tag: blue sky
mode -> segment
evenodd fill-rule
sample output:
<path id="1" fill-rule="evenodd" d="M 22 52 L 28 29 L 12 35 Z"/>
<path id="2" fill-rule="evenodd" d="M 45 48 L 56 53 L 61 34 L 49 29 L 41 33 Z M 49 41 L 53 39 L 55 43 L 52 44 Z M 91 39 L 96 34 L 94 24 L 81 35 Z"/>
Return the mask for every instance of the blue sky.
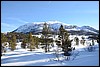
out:
<path id="1" fill-rule="evenodd" d="M 28 23 L 36 22 L 49 21 L 55 20 L 66 23 L 67 24 L 71 24 L 81 26 L 86 25 L 87 27 L 87 25 L 99 30 L 99 1 L 1 1 L 1 32 L 10 32 L 14 30 L 20 26 L 25 24 Z"/>

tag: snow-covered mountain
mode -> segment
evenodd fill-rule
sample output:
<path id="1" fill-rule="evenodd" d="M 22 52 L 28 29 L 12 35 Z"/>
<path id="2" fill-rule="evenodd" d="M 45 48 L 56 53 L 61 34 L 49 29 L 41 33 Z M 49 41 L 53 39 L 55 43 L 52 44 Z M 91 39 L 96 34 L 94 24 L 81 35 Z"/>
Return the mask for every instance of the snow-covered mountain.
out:
<path id="1" fill-rule="evenodd" d="M 73 34 L 78 34 L 76 33 L 81 34 L 99 34 L 99 31 L 89 26 L 84 26 L 80 27 L 75 25 L 72 25 L 60 22 L 61 21 L 47 21 L 46 23 L 49 25 L 52 31 L 53 32 L 57 32 L 58 31 L 60 26 L 63 25 L 66 30 L 70 33 Z M 43 28 L 43 24 L 46 22 L 34 22 L 32 23 L 28 23 L 19 27 L 15 30 L 12 32 L 16 32 L 29 33 L 29 32 L 36 33 L 41 33 Z"/>

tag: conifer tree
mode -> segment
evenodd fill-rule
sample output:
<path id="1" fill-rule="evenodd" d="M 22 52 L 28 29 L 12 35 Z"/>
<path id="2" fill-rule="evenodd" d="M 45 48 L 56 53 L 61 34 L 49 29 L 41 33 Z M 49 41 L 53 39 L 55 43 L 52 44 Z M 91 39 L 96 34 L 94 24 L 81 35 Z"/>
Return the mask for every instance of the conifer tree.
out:
<path id="1" fill-rule="evenodd" d="M 74 39 L 76 43 L 76 45 L 79 45 L 79 41 L 78 37 L 75 37 Z"/>
<path id="2" fill-rule="evenodd" d="M 82 40 L 81 44 L 84 45 L 85 43 L 85 39 L 86 38 L 82 37 Z"/>
<path id="3" fill-rule="evenodd" d="M 62 42 L 61 46 L 64 52 L 65 50 L 66 52 L 70 49 L 67 48 L 71 47 L 71 41 L 70 41 L 68 32 L 63 28 L 63 25 L 61 25 L 59 29 L 59 36 L 60 34 L 59 38 L 60 37 Z"/>
<path id="4" fill-rule="evenodd" d="M 9 44 L 9 48 L 11 49 L 12 37 L 12 33 L 7 33 L 8 42 Z"/>
<path id="5" fill-rule="evenodd" d="M 64 41 L 64 34 L 65 30 L 64 29 L 62 24 L 59 29 L 59 39 L 60 37 L 62 42 L 61 47 L 64 48 L 64 44 L 65 46 Z"/>
<path id="6" fill-rule="evenodd" d="M 7 42 L 7 38 L 5 34 L 3 33 L 1 33 L 1 44 L 5 42 Z"/>
<path id="7" fill-rule="evenodd" d="M 33 39 L 32 34 L 30 31 L 29 36 L 29 40 L 30 46 L 30 50 L 31 52 L 34 48 L 35 49 L 34 37 Z"/>
<path id="8" fill-rule="evenodd" d="M 33 36 L 35 44 L 35 47 L 38 48 L 39 42 L 39 38 L 34 36 Z"/>
<path id="9" fill-rule="evenodd" d="M 10 41 L 11 45 L 11 49 L 12 51 L 16 49 L 16 37 L 14 33 L 12 36 L 12 40 Z"/>
<path id="10" fill-rule="evenodd" d="M 94 44 L 94 40 L 92 38 L 92 47 Z"/>
<path id="11" fill-rule="evenodd" d="M 44 39 L 43 39 L 45 42 L 44 41 L 45 45 L 45 52 L 49 51 L 49 42 L 48 44 L 49 40 L 49 37 L 48 39 L 49 35 L 50 33 L 51 35 L 50 28 L 47 24 L 48 23 L 44 23 L 44 24 L 43 28 L 42 33 L 44 37 Z M 48 48 L 47 49 L 47 47 L 48 47 Z"/>
<path id="12" fill-rule="evenodd" d="M 7 44 L 4 42 L 7 42 L 7 38 L 5 34 L 3 33 L 1 33 L 1 55 L 2 57 L 2 52 L 6 52 L 6 50 L 4 50 L 4 49 Z"/>
<path id="13" fill-rule="evenodd" d="M 38 47 L 39 43 L 38 40 L 36 38 L 35 42 L 36 48 L 40 48 Z"/>
<path id="14" fill-rule="evenodd" d="M 99 34 L 97 38 L 97 43 L 99 43 Z"/>
<path id="15" fill-rule="evenodd" d="M 27 44 L 26 38 L 24 38 L 21 44 L 21 47 L 25 49 L 26 47 L 26 42 Z"/>

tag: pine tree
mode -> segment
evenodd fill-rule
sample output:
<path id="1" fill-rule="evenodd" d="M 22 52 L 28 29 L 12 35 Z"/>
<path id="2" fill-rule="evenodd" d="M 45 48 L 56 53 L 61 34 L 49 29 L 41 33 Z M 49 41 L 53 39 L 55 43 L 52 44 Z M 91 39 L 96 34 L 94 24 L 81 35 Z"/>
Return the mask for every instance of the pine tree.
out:
<path id="1" fill-rule="evenodd" d="M 45 39 L 44 35 L 41 35 L 41 37 L 39 41 L 40 43 L 45 44 Z"/>
<path id="2" fill-rule="evenodd" d="M 45 52 L 49 51 L 49 45 L 48 41 L 49 43 L 49 38 L 48 38 L 51 33 L 50 31 L 50 27 L 46 24 L 48 23 L 44 23 L 44 24 L 43 28 L 42 33 L 44 37 L 44 39 L 43 39 L 45 42 L 44 41 L 45 45 Z"/>
<path id="3" fill-rule="evenodd" d="M 27 44 L 26 38 L 24 38 L 21 44 L 21 47 L 25 49 L 26 47 L 26 42 Z"/>
<path id="4" fill-rule="evenodd" d="M 8 40 L 5 34 L 3 33 L 1 33 L 1 55 L 2 57 L 2 52 L 6 52 L 6 50 L 4 50 L 4 49 L 7 44 L 4 42 L 8 42 L 6 41 Z"/>
<path id="5" fill-rule="evenodd" d="M 30 46 L 30 50 L 31 52 L 34 48 L 35 49 L 34 37 L 33 39 L 32 34 L 30 31 L 29 36 L 29 40 Z"/>
<path id="6" fill-rule="evenodd" d="M 65 38 L 64 40 L 64 34 L 65 30 L 64 29 L 62 24 L 59 29 L 59 39 L 60 37 L 62 42 L 61 46 L 63 49 L 65 44 L 64 43 Z"/>
<path id="7" fill-rule="evenodd" d="M 38 48 L 39 42 L 39 38 L 35 36 L 33 36 L 35 45 L 36 48 Z"/>
<path id="8" fill-rule="evenodd" d="M 76 43 L 76 45 L 79 45 L 79 41 L 78 37 L 75 37 L 74 39 Z"/>
<path id="9" fill-rule="evenodd" d="M 11 49 L 12 51 L 16 49 L 16 37 L 14 33 L 12 36 L 12 40 L 10 41 L 11 45 Z"/>
<path id="10" fill-rule="evenodd" d="M 97 37 L 97 43 L 99 43 L 99 34 Z"/>
<path id="11" fill-rule="evenodd" d="M 85 38 L 83 36 L 82 38 L 81 42 L 82 40 L 81 44 L 84 45 L 85 43 Z"/>
<path id="12" fill-rule="evenodd" d="M 7 42 L 7 38 L 5 34 L 3 33 L 1 33 L 1 44 L 5 42 Z"/>
<path id="13" fill-rule="evenodd" d="M 12 38 L 12 33 L 7 33 L 8 42 L 9 44 L 9 48 L 11 48 Z"/>
<path id="14" fill-rule="evenodd" d="M 61 46 L 64 52 L 65 50 L 66 52 L 70 49 L 68 48 L 71 47 L 71 41 L 69 39 L 69 35 L 67 31 L 63 28 L 63 25 L 61 25 L 59 29 L 59 37 L 60 37 L 62 42 Z"/>
<path id="15" fill-rule="evenodd" d="M 94 40 L 92 38 L 92 46 L 94 46 Z"/>
<path id="16" fill-rule="evenodd" d="M 64 50 L 65 41 L 65 39 L 64 35 L 65 31 L 63 27 L 63 25 L 61 25 L 59 29 L 59 39 L 60 39 L 62 43 L 61 42 L 61 46 Z"/>

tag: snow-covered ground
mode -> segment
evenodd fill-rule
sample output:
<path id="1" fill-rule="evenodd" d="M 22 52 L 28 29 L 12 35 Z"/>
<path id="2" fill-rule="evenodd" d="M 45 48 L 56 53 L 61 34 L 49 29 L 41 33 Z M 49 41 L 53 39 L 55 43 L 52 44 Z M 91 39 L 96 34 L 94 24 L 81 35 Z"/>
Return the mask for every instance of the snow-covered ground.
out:
<path id="1" fill-rule="evenodd" d="M 21 43 L 17 43 L 18 45 L 16 50 L 7 52 L 6 53 L 2 53 L 5 55 L 1 56 L 1 66 L 99 66 L 99 47 L 97 43 L 95 46 L 96 49 L 95 50 L 91 52 L 85 51 L 86 50 L 84 49 L 88 47 L 83 47 L 81 45 L 77 46 L 73 46 L 76 47 L 76 50 L 73 51 L 73 55 L 71 57 L 70 55 L 70 60 L 65 60 L 63 55 L 61 53 L 63 52 L 59 52 L 59 60 L 61 61 L 56 61 L 57 58 L 56 57 L 54 53 L 56 52 L 53 51 L 53 47 L 50 52 L 45 53 L 44 50 L 45 49 L 36 49 L 33 51 L 28 51 L 28 49 L 23 49 L 19 47 Z M 74 54 L 75 54 L 78 53 L 78 54 L 75 58 Z M 74 57 L 74 61 L 73 59 Z"/>

